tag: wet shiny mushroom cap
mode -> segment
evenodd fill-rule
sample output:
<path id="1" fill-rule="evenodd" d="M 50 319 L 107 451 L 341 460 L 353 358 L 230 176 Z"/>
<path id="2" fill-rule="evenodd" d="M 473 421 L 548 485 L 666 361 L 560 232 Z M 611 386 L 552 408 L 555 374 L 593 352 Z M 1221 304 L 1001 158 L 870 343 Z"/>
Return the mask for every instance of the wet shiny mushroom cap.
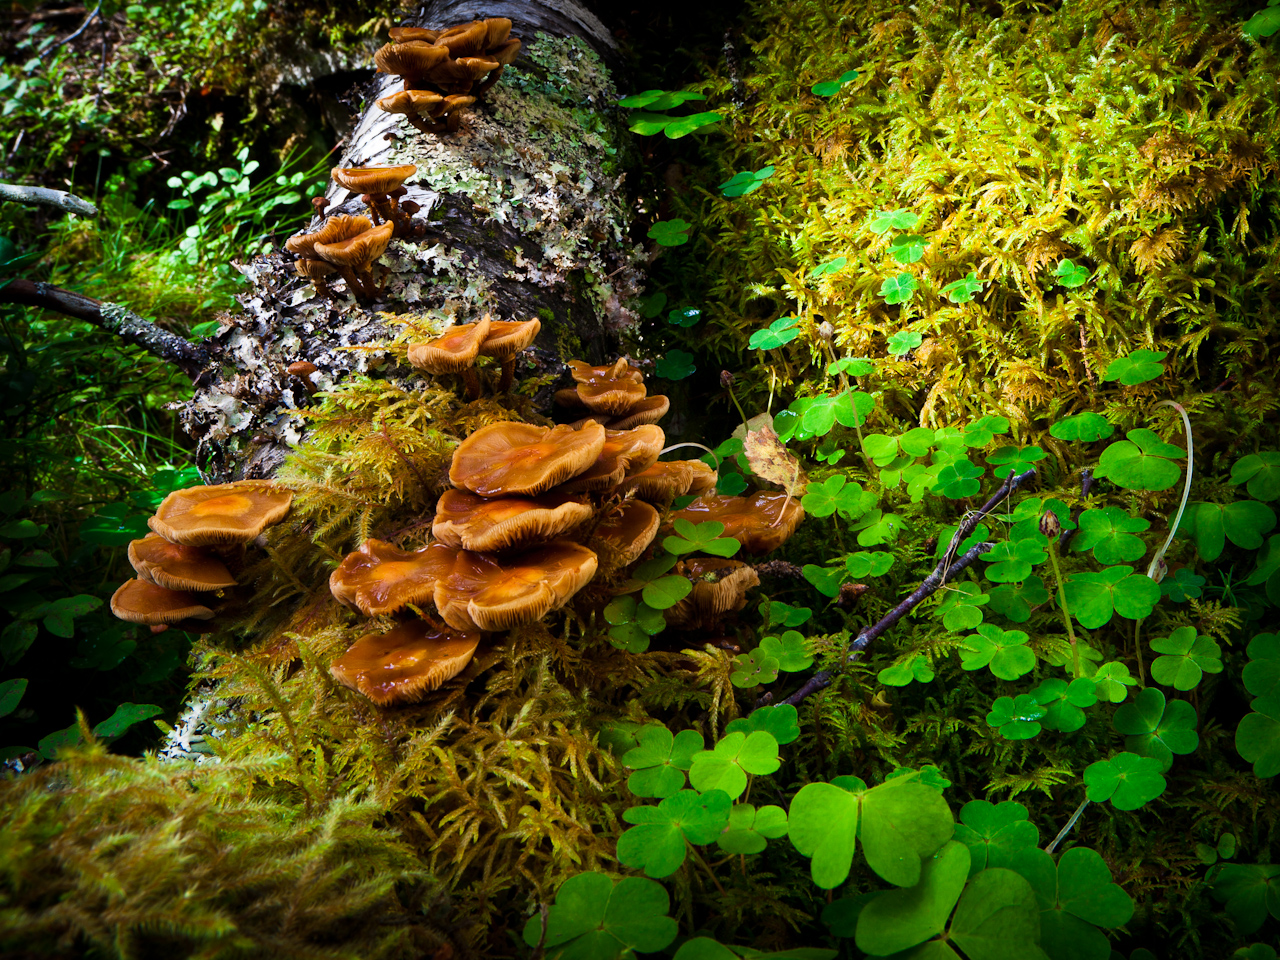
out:
<path id="1" fill-rule="evenodd" d="M 500 360 L 506 360 L 514 356 L 532 344 L 541 328 L 541 320 L 534 318 L 527 321 L 492 321 L 486 337 L 479 350 L 480 354 Z"/>
<path id="2" fill-rule="evenodd" d="M 389 221 L 349 239 L 333 243 L 316 243 L 314 247 L 316 255 L 321 259 L 340 267 L 347 267 L 358 271 L 368 267 L 386 250 L 393 235 L 394 225 Z"/>
<path id="3" fill-rule="evenodd" d="M 576 391 L 581 402 L 592 412 L 617 416 L 625 415 L 638 403 L 644 399 L 647 393 L 641 373 L 629 366 L 624 358 L 620 358 L 613 366 L 593 367 L 581 361 L 569 361 L 570 374 L 577 382 Z"/>
<path id="4" fill-rule="evenodd" d="M 315 251 L 316 244 L 332 244 L 353 238 L 372 229 L 373 223 L 368 217 L 358 216 L 336 215 L 325 221 L 320 230 L 306 234 L 300 234 L 290 238 L 285 243 L 286 250 L 310 260 L 320 260 L 319 255 Z"/>
<path id="5" fill-rule="evenodd" d="M 330 588 L 335 599 L 370 616 L 396 613 L 410 604 L 421 605 L 431 603 L 436 582 L 452 571 L 458 551 L 443 544 L 432 544 L 422 550 L 403 551 L 384 541 L 370 538 L 357 550 L 347 555 L 330 577 Z"/>
<path id="6" fill-rule="evenodd" d="M 619 483 L 627 476 L 644 470 L 655 462 L 665 443 L 665 435 L 661 428 L 654 425 L 643 425 L 629 430 L 621 431 L 605 430 L 606 438 L 601 453 L 595 462 L 585 470 L 562 484 L 565 490 L 579 492 L 609 489 Z"/>
<path id="7" fill-rule="evenodd" d="M 388 33 L 391 40 L 396 43 L 405 43 L 415 41 L 434 43 L 442 31 L 437 30 L 415 27 L 398 27 L 389 29 Z"/>
<path id="8" fill-rule="evenodd" d="M 432 529 L 433 536 L 442 543 L 472 551 L 496 551 L 534 542 L 544 542 L 560 536 L 589 519 L 594 512 L 592 507 L 580 498 L 566 492 L 552 492 L 536 497 L 520 497 L 484 498 L 463 490 L 448 490 L 439 498 Z"/>
<path id="9" fill-rule="evenodd" d="M 487 553 L 460 551 L 453 572 L 435 586 L 435 604 L 440 615 L 450 626 L 460 630 L 500 631 L 537 622 L 550 611 L 560 609 L 594 577 L 598 564 L 596 553 L 579 544 L 561 539 L 501 560 Z"/>
<path id="10" fill-rule="evenodd" d="M 608 421 L 606 425 L 609 429 L 620 430 L 629 429 L 644 424 L 656 423 L 669 411 L 670 403 L 668 398 L 664 395 L 652 395 L 638 401 L 627 410 L 627 412 Z"/>
<path id="11" fill-rule="evenodd" d="M 376 195 L 389 193 L 403 185 L 405 181 L 417 172 L 417 167 L 411 164 L 383 167 L 345 168 L 336 167 L 331 170 L 331 176 L 334 181 L 355 193 Z"/>
<path id="12" fill-rule="evenodd" d="M 537 495 L 587 469 L 598 459 L 605 442 L 605 428 L 590 422 L 577 431 L 567 426 L 544 427 L 516 422 L 504 421 L 483 427 L 462 442 L 454 454 L 448 477 L 454 485 L 488 497 L 508 495 Z"/>
<path id="13" fill-rule="evenodd" d="M 462 324 L 449 328 L 442 336 L 429 342 L 412 344 L 408 351 L 408 359 L 414 367 L 436 375 L 459 373 L 472 366 L 491 327 L 491 318 L 486 314 L 481 320 L 474 323 Z"/>
<path id="14" fill-rule="evenodd" d="M 659 502 L 666 501 L 691 493 L 700 494 L 713 490 L 716 482 L 716 474 L 707 464 L 695 460 L 658 461 L 642 471 L 627 477 L 618 485 L 618 492 L 625 493 L 635 490 L 636 496 L 646 500 Z"/>
<path id="15" fill-rule="evenodd" d="M 447 60 L 449 56 L 449 50 L 424 39 L 412 39 L 401 42 L 388 43 L 377 50 L 374 57 L 377 71 L 403 77 L 412 82 L 421 78 L 431 70 Z"/>
<path id="16" fill-rule="evenodd" d="M 416 702 L 462 671 L 471 660 L 481 639 L 481 633 L 438 629 L 421 620 L 412 620 L 382 634 L 373 633 L 360 637 L 349 649 L 330 664 L 330 673 L 338 682 L 361 693 L 380 706 Z"/>
<path id="17" fill-rule="evenodd" d="M 376 100 L 377 107 L 385 112 L 410 116 L 419 115 L 433 115 L 441 111 L 445 103 L 445 97 L 432 91 L 416 90 L 402 90 Z"/>
<path id="18" fill-rule="evenodd" d="M 143 580 L 132 579 L 125 582 L 113 595 L 110 605 L 113 614 L 118 618 L 131 623 L 155 626 L 176 624 L 186 620 L 207 621 L 214 617 L 214 611 L 201 599 L 188 592 L 171 590 Z"/>
<path id="19" fill-rule="evenodd" d="M 154 532 L 141 539 L 131 541 L 128 547 L 128 557 L 139 578 L 172 591 L 204 592 L 221 590 L 235 586 L 235 581 L 223 561 L 203 548 L 171 543 Z"/>
<path id="20" fill-rule="evenodd" d="M 660 525 L 660 516 L 652 506 L 638 499 L 631 499 L 615 507 L 595 529 L 591 543 L 595 545 L 598 539 L 605 541 L 610 549 L 604 552 L 605 557 L 616 567 L 626 566 L 638 559 L 655 537 Z"/>
<path id="21" fill-rule="evenodd" d="M 267 480 L 244 480 L 226 484 L 192 487 L 169 494 L 148 522 L 152 530 L 169 542 L 191 546 L 227 546 L 249 543 L 270 526 L 284 519 L 291 505 L 293 493 Z"/>
<path id="22" fill-rule="evenodd" d="M 774 550 L 789 538 L 805 514 L 798 501 L 784 493 L 758 492 L 746 497 L 705 494 L 684 508 L 672 514 L 672 520 L 682 518 L 694 523 L 717 521 L 726 525 L 723 536 L 739 540 L 747 553 L 762 554 Z"/>

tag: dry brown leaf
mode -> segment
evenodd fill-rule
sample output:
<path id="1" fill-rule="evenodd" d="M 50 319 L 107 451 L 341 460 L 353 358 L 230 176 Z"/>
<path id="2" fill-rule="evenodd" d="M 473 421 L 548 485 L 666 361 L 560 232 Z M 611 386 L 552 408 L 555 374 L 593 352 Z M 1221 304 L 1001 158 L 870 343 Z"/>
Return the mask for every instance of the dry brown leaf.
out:
<path id="1" fill-rule="evenodd" d="M 748 432 L 744 440 L 744 453 L 754 473 L 762 479 L 782 486 L 790 496 L 802 496 L 808 481 L 797 458 L 786 449 L 770 425 L 762 425 L 760 429 Z"/>

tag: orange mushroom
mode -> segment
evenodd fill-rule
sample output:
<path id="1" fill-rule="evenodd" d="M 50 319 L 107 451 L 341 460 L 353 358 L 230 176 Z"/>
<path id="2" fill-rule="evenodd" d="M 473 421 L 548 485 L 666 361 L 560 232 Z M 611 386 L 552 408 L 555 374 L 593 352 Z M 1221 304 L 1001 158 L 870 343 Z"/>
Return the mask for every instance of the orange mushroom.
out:
<path id="1" fill-rule="evenodd" d="M 293 498 L 292 492 L 266 480 L 242 480 L 226 484 L 193 487 L 175 491 L 167 496 L 148 523 L 152 530 L 171 543 L 192 546 L 224 547 L 247 544 L 287 515 Z"/>
<path id="2" fill-rule="evenodd" d="M 419 551 L 403 551 L 384 541 L 369 538 L 355 551 L 347 555 L 330 577 L 330 588 L 335 599 L 370 616 L 395 613 L 412 604 L 421 605 L 431 601 L 436 583 L 453 569 L 459 551 L 443 544 L 432 544 Z"/>
<path id="3" fill-rule="evenodd" d="M 536 497 L 508 497 L 489 499 L 461 490 L 448 490 L 441 496 L 437 505 L 432 531 L 437 540 L 447 545 L 473 551 L 497 551 L 527 544 L 533 541 L 546 541 L 560 536 L 589 519 L 594 513 L 591 505 L 566 492 L 552 492 Z"/>
<path id="4" fill-rule="evenodd" d="M 634 489 L 637 496 L 643 499 L 657 502 L 670 500 L 689 493 L 702 494 L 715 488 L 716 473 L 703 462 L 694 460 L 678 461 L 659 461 L 639 472 L 625 478 L 618 486 L 618 492 L 626 494 Z"/>
<path id="5" fill-rule="evenodd" d="M 374 56 L 377 71 L 402 77 L 405 90 L 421 88 L 431 70 L 447 60 L 449 56 L 449 49 L 423 39 L 411 39 L 403 42 L 392 42 L 381 47 Z"/>
<path id="6" fill-rule="evenodd" d="M 598 563 L 596 553 L 579 544 L 560 539 L 502 560 L 485 553 L 461 551 L 451 574 L 436 584 L 435 603 L 440 616 L 452 627 L 461 630 L 499 631 L 536 622 L 549 612 L 563 607 L 595 574 Z"/>
<path id="7" fill-rule="evenodd" d="M 462 671 L 471 660 L 481 639 L 481 633 L 440 629 L 420 620 L 411 620 L 381 634 L 368 634 L 361 637 L 345 652 L 330 664 L 330 673 L 338 682 L 361 693 L 380 706 L 416 702 Z"/>
<path id="8" fill-rule="evenodd" d="M 624 413 L 610 420 L 605 424 L 609 429 L 620 430 L 629 429 L 643 424 L 656 423 L 669 411 L 670 403 L 668 398 L 663 395 L 652 395 L 639 400 Z"/>
<path id="9" fill-rule="evenodd" d="M 450 480 L 454 485 L 488 497 L 508 495 L 537 495 L 586 470 L 598 459 L 605 442 L 605 429 L 598 424 L 587 424 L 579 431 L 567 426 L 543 427 L 524 423 L 505 421 L 483 427 L 464 440 L 455 451 L 449 473 Z"/>
<path id="10" fill-rule="evenodd" d="M 707 629 L 715 627 L 724 614 L 742 609 L 746 604 L 746 592 L 752 587 L 759 585 L 759 576 L 753 568 L 737 560 L 706 557 L 684 559 L 678 563 L 673 571 L 688 578 L 693 584 L 692 590 L 686 597 L 663 613 L 669 625 L 691 629 Z"/>
<path id="11" fill-rule="evenodd" d="M 372 265 L 386 250 L 394 234 L 395 226 L 393 222 L 385 222 L 351 238 L 331 243 L 316 243 L 314 249 L 318 257 L 334 265 L 347 281 L 353 295 L 369 300 L 375 299 L 379 292 L 374 283 Z"/>
<path id="12" fill-rule="evenodd" d="M 412 344 L 408 351 L 408 360 L 414 367 L 436 375 L 451 374 L 461 374 L 470 400 L 480 399 L 481 385 L 474 368 L 474 362 L 491 327 L 490 315 L 486 314 L 476 323 L 455 325 L 442 336 L 429 342 Z"/>
<path id="13" fill-rule="evenodd" d="M 499 360 L 501 364 L 501 375 L 497 388 L 498 392 L 509 392 L 514 378 L 515 362 L 517 355 L 531 345 L 541 329 L 541 322 L 537 317 L 526 321 L 493 321 L 485 338 L 479 349 L 480 354 Z"/>
<path id="14" fill-rule="evenodd" d="M 235 580 L 221 560 L 202 548 L 172 543 L 155 533 L 150 533 L 143 538 L 129 542 L 127 555 L 140 580 L 151 582 L 170 591 L 188 591 L 199 592 L 218 591 L 235 586 Z"/>
<path id="15" fill-rule="evenodd" d="M 410 218 L 408 213 L 397 208 L 398 198 L 405 193 L 404 183 L 418 171 L 413 163 L 393 166 L 344 168 L 336 167 L 331 170 L 331 178 L 342 186 L 360 195 L 363 202 L 368 203 L 375 226 L 384 221 L 393 223 L 395 236 L 405 236 L 411 232 Z"/>
<path id="16" fill-rule="evenodd" d="M 616 506 L 594 530 L 591 544 L 604 540 L 609 546 L 609 551 L 604 555 L 611 560 L 614 567 L 624 567 L 636 560 L 652 542 L 660 526 L 660 516 L 652 506 L 640 500 L 633 499 Z"/>
<path id="17" fill-rule="evenodd" d="M 788 539 L 804 516 L 804 512 L 798 501 L 784 493 L 758 492 L 747 497 L 706 494 L 672 515 L 673 519 L 682 518 L 694 523 L 718 521 L 725 525 L 724 537 L 738 539 L 747 553 L 760 554 L 772 551 Z"/>
<path id="18" fill-rule="evenodd" d="M 623 431 L 606 430 L 604 444 L 598 459 L 586 469 L 564 483 L 563 489 L 574 492 L 582 492 L 602 490 L 614 487 L 628 475 L 642 471 L 655 462 L 665 442 L 665 434 L 659 426 L 649 424 Z"/>
<path id="19" fill-rule="evenodd" d="M 576 389 L 579 399 L 591 412 L 620 416 L 629 412 L 633 406 L 644 399 L 647 392 L 640 372 L 631 368 L 625 358 L 620 358 L 614 365 L 594 367 L 582 361 L 571 360 L 568 365 L 572 376 L 578 385 Z"/>
<path id="20" fill-rule="evenodd" d="M 173 626 L 189 632 L 208 632 L 216 627 L 210 622 L 215 616 L 214 610 L 188 592 L 171 590 L 143 580 L 132 579 L 127 581 L 113 594 L 109 608 L 116 617 L 131 623 L 163 627 Z"/>

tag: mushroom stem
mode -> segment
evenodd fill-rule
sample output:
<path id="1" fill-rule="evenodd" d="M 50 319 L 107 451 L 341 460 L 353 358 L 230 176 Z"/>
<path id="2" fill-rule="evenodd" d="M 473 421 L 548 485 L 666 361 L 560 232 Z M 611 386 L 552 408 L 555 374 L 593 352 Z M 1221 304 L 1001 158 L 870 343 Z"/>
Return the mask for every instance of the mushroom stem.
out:
<path id="1" fill-rule="evenodd" d="M 338 271 L 347 283 L 348 291 L 354 299 L 360 299 L 363 293 L 361 284 L 356 274 L 352 268 L 344 266 L 339 266 Z"/>
<path id="2" fill-rule="evenodd" d="M 513 384 L 516 361 L 514 356 L 502 361 L 500 378 L 496 389 L 498 393 L 505 393 L 509 392 Z"/>
<path id="3" fill-rule="evenodd" d="M 472 90 L 472 95 L 479 97 L 492 87 L 499 79 L 505 68 L 505 64 L 500 64 L 495 70 L 491 71 L 487 78 Z"/>
<path id="4" fill-rule="evenodd" d="M 478 400 L 481 396 L 482 392 L 482 387 L 477 372 L 474 367 L 468 367 L 462 370 L 461 374 L 467 393 L 468 399 L 472 401 Z"/>

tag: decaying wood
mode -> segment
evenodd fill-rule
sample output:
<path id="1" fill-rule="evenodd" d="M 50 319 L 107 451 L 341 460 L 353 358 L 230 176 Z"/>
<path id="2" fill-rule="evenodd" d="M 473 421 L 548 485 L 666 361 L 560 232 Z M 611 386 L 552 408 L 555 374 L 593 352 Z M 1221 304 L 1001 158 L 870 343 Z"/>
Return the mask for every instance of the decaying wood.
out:
<path id="1" fill-rule="evenodd" d="M 67 192 L 48 188 L 15 184 L 0 183 L 0 201 L 9 201 L 29 205 L 40 205 L 53 207 L 67 212 L 90 217 L 97 216 L 98 210 L 95 205 Z"/>

